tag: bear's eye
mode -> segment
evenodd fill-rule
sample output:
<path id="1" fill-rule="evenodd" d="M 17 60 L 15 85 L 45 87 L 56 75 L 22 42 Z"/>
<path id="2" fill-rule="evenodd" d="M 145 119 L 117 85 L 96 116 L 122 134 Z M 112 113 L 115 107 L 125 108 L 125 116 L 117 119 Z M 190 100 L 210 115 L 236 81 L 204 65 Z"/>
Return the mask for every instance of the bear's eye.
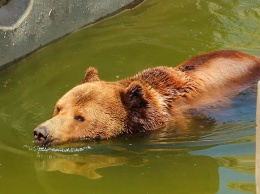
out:
<path id="1" fill-rule="evenodd" d="M 83 122 L 85 119 L 83 116 L 79 115 L 75 116 L 74 119 L 78 121 Z"/>
<path id="2" fill-rule="evenodd" d="M 57 106 L 56 109 L 57 113 L 59 113 L 61 109 L 61 108 Z"/>

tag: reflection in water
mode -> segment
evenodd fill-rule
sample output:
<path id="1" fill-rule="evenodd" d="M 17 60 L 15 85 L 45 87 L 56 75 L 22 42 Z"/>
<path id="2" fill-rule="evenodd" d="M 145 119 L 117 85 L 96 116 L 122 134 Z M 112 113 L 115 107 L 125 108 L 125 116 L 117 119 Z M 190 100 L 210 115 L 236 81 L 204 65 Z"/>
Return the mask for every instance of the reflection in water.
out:
<path id="1" fill-rule="evenodd" d="M 97 179 L 102 177 L 101 175 L 96 172 L 96 170 L 109 167 L 116 166 L 120 166 L 126 164 L 127 162 L 126 158 L 122 157 L 117 157 L 101 155 L 89 155 L 86 157 L 77 156 L 71 155 L 63 156 L 65 155 L 59 155 L 55 155 L 49 156 L 44 159 L 38 160 L 36 163 L 36 169 L 38 170 L 53 171 L 59 171 L 66 174 L 72 174 L 79 175 L 92 179 Z"/>
<path id="2" fill-rule="evenodd" d="M 81 155 L 49 153 L 48 155 L 39 155 L 39 161 L 36 162 L 36 169 L 42 173 L 46 172 L 45 176 L 50 176 L 45 183 L 44 183 L 48 189 L 51 176 L 48 172 L 53 171 L 58 171 L 67 174 L 78 175 L 92 179 L 99 179 L 105 182 L 109 181 L 111 178 L 116 179 L 117 185 L 128 184 L 128 188 L 132 188 L 131 191 L 138 191 L 140 194 L 140 188 L 136 185 L 136 182 L 142 183 L 144 187 L 150 186 L 158 184 L 158 180 L 160 180 L 160 187 L 170 188 L 175 190 L 178 193 L 182 192 L 189 193 L 189 192 L 196 193 L 214 193 L 218 191 L 219 183 L 218 164 L 216 160 L 208 156 L 195 156 L 189 155 L 181 156 L 174 155 L 173 157 L 169 152 L 165 155 L 155 155 L 157 154 L 147 155 L 145 159 L 137 154 L 134 155 L 127 152 L 125 154 L 120 156 L 100 154 L 101 155 L 94 154 L 88 155 L 79 154 Z M 124 165 L 124 169 L 130 168 L 131 174 L 120 173 L 120 168 L 117 167 Z M 108 188 L 116 192 L 114 185 L 107 185 Z M 107 171 L 114 171 L 106 176 Z M 183 185 L 189 185 L 189 187 L 183 187 Z M 126 180 L 133 180 L 131 181 L 123 182 Z M 128 175 L 128 179 L 124 177 Z M 147 180 L 150 183 L 147 185 Z M 142 176 L 138 173 L 141 172 Z"/>
<path id="3" fill-rule="evenodd" d="M 39 173 L 58 171 L 65 174 L 77 175 L 91 179 L 99 179 L 103 177 L 106 182 L 111 177 L 116 178 L 111 174 L 105 176 L 107 168 L 114 173 L 122 175 L 122 179 L 125 179 L 123 174 L 121 174 L 116 167 L 122 166 L 132 168 L 138 168 L 139 171 L 146 172 L 141 178 L 134 173 L 128 179 L 134 178 L 141 182 L 148 178 L 151 181 L 156 181 L 151 176 L 159 178 L 159 177 L 163 176 L 166 181 L 159 183 L 163 186 L 171 185 L 171 188 L 175 188 L 175 191 L 181 192 L 204 193 L 214 193 L 218 191 L 219 187 L 219 167 L 227 168 L 239 172 L 251 174 L 254 174 L 254 165 L 255 159 L 254 155 L 240 156 L 230 156 L 213 158 L 208 156 L 182 155 L 172 155 L 168 152 L 164 155 L 156 155 L 157 161 L 152 157 L 157 154 L 155 153 L 151 155 L 147 154 L 145 158 L 143 155 L 126 152 L 121 150 L 124 153 L 119 155 L 95 154 L 87 154 L 59 153 L 55 152 L 46 154 L 39 153 L 35 166 Z M 255 192 L 255 183 L 245 182 L 228 181 L 227 187 L 238 191 L 249 192 Z M 189 185 L 189 189 L 182 186 L 184 185 Z M 119 180 L 118 184 L 125 184 Z M 168 172 L 170 168 L 172 172 Z M 130 170 L 133 172 L 136 170 Z"/>
<path id="4" fill-rule="evenodd" d="M 244 155 L 240 156 L 232 156 L 220 157 L 216 158 L 220 166 L 239 172 L 250 174 L 254 174 L 255 172 L 255 155 Z M 235 182 L 231 181 L 227 183 L 228 188 L 242 192 L 251 192 L 255 193 L 256 191 L 256 185 L 255 183 L 245 182 Z"/>
<path id="5" fill-rule="evenodd" d="M 220 166 L 234 170 L 238 172 L 246 173 L 250 174 L 254 174 L 255 172 L 255 155 L 243 155 L 241 156 L 235 156 L 217 157 L 216 159 L 218 162 Z"/>
<path id="6" fill-rule="evenodd" d="M 254 183 L 237 182 L 229 182 L 227 186 L 228 186 L 228 188 L 242 192 L 245 192 L 256 193 L 256 184 Z"/>

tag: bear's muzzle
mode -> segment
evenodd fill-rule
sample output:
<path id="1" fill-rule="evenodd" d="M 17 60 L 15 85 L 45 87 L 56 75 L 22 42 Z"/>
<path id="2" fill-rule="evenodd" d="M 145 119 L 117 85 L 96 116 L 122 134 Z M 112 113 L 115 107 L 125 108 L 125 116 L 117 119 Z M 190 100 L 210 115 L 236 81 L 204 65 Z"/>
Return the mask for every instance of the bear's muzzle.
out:
<path id="1" fill-rule="evenodd" d="M 42 146 L 47 144 L 48 142 L 47 140 L 49 135 L 47 131 L 46 127 L 39 125 L 39 126 L 35 128 L 33 132 L 34 136 L 35 142 L 36 143 L 39 145 L 43 145 Z"/>

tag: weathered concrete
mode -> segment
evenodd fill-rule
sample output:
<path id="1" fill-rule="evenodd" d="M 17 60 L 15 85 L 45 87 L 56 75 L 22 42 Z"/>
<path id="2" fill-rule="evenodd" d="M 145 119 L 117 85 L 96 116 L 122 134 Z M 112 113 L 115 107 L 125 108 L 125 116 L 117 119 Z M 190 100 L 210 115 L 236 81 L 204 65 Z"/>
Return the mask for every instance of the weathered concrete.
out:
<path id="1" fill-rule="evenodd" d="M 256 130 L 256 185 L 257 193 L 260 194 L 260 80 L 258 83 L 258 90 L 257 101 L 257 105 L 256 122 L 257 125 Z"/>
<path id="2" fill-rule="evenodd" d="M 90 24 L 97 20 L 106 16 L 117 12 L 132 5 L 136 5 L 143 1 L 129 0 L 101 0 L 97 1 L 89 0 L 24 0 L 12 0 L 6 1 L 5 2 L 1 8 L 0 6 L 0 69 L 9 63 L 28 54 L 42 46 L 47 44 L 81 27 Z"/>

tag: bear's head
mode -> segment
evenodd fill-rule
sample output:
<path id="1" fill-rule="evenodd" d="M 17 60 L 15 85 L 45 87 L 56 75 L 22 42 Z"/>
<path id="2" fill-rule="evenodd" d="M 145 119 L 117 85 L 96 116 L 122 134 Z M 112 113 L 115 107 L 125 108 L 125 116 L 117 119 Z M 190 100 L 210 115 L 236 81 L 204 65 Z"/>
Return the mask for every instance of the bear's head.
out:
<path id="1" fill-rule="evenodd" d="M 34 129 L 34 135 L 35 141 L 38 145 L 43 146 L 90 139 L 105 139 L 125 133 L 140 131 L 151 130 L 164 124 L 166 117 L 165 109 L 160 96 L 154 89 L 146 85 L 139 80 L 130 79 L 117 82 L 109 82 L 101 81 L 98 76 L 96 68 L 89 68 L 86 73 L 83 83 L 73 88 L 60 98 L 56 104 L 52 118 L 44 122 Z"/>

